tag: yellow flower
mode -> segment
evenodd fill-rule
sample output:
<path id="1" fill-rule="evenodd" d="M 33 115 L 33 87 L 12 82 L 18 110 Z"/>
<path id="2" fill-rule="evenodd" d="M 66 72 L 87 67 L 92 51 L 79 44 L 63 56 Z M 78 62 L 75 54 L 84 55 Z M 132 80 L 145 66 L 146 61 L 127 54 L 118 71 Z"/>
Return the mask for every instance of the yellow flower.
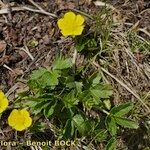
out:
<path id="1" fill-rule="evenodd" d="M 0 93 L 0 113 L 2 113 L 8 106 L 8 100 L 5 95 L 1 90 Z"/>
<path id="2" fill-rule="evenodd" d="M 64 16 L 63 18 L 59 19 L 57 23 L 59 28 L 60 29 L 63 36 L 70 36 L 68 35 L 72 36 L 81 35 L 84 28 L 84 25 L 83 24 L 85 20 L 81 15 L 75 15 L 75 13 L 71 12 L 67 12 Z"/>
<path id="3" fill-rule="evenodd" d="M 32 122 L 32 120 L 28 111 L 24 109 L 19 110 L 15 109 L 11 112 L 11 113 L 8 118 L 8 124 L 13 128 L 18 131 L 20 131 L 24 130 L 30 126 L 31 126 Z"/>

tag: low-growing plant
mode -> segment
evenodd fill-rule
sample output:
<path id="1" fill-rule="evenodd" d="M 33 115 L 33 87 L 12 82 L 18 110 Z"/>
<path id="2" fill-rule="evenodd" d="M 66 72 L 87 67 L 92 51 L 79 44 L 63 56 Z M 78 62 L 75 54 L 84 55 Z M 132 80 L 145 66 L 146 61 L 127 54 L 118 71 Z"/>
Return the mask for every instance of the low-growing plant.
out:
<path id="1" fill-rule="evenodd" d="M 126 103 L 118 106 L 112 107 L 111 100 L 113 92 L 112 88 L 110 84 L 106 84 L 102 79 L 101 75 L 97 70 L 92 73 L 83 73 L 72 63 L 71 59 L 60 56 L 53 63 L 51 67 L 47 68 L 40 68 L 32 72 L 30 79 L 28 82 L 29 90 L 19 94 L 17 98 L 15 103 L 15 107 L 24 107 L 30 108 L 33 115 L 34 120 L 33 125 L 30 129 L 35 132 L 34 127 L 36 126 L 38 132 L 41 128 L 42 125 L 35 126 L 41 122 L 38 122 L 39 118 L 43 119 L 47 118 L 54 128 L 55 136 L 59 139 L 76 139 L 81 137 L 85 137 L 93 142 L 103 142 L 109 140 L 107 146 L 107 150 L 113 149 L 116 145 L 116 136 L 118 132 L 120 127 L 125 127 L 134 129 L 138 128 L 138 124 L 134 121 L 130 119 L 125 116 L 129 111 L 133 109 L 133 104 L 129 103 Z M 87 114 L 92 111 L 97 115 L 91 116 Z M 47 128 L 46 124 L 42 128 L 43 129 Z"/>

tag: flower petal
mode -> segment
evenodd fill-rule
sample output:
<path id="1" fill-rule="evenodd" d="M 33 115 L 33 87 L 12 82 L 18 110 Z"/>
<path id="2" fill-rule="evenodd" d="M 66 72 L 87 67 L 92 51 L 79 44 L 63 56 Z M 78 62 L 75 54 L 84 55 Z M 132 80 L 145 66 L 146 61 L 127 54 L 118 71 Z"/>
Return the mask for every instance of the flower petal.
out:
<path id="1" fill-rule="evenodd" d="M 60 29 L 64 29 L 62 28 L 66 27 L 66 24 L 64 20 L 65 19 L 59 19 L 57 22 L 57 24 L 59 28 Z"/>
<path id="2" fill-rule="evenodd" d="M 79 26 L 83 24 L 85 20 L 84 17 L 80 16 L 82 15 L 77 15 L 76 17 L 76 21 L 75 22 L 77 26 Z"/>
<path id="3" fill-rule="evenodd" d="M 17 109 L 14 109 L 11 113 L 8 118 L 8 124 L 13 127 L 14 126 L 15 126 L 18 120 L 17 121 L 18 111 Z"/>
<path id="4" fill-rule="evenodd" d="M 73 32 L 69 30 L 65 29 L 63 30 L 61 30 L 62 35 L 65 36 L 65 37 L 73 34 Z"/>
<path id="5" fill-rule="evenodd" d="M 25 117 L 29 117 L 30 116 L 29 112 L 25 109 L 21 109 L 23 110 L 20 110 L 21 115 Z"/>
<path id="6" fill-rule="evenodd" d="M 14 129 L 18 131 L 22 131 L 26 129 L 27 128 L 23 125 L 18 124 L 12 128 L 14 128 Z"/>
<path id="7" fill-rule="evenodd" d="M 25 117 L 24 124 L 24 125 L 26 128 L 30 126 L 31 126 L 32 122 L 32 121 L 31 117 Z"/>
<path id="8" fill-rule="evenodd" d="M 74 35 L 81 35 L 84 28 L 84 26 L 81 26 L 77 27 L 74 31 Z"/>
<path id="9" fill-rule="evenodd" d="M 0 90 L 0 100 L 4 98 L 5 97 L 4 93 Z"/>
<path id="10" fill-rule="evenodd" d="M 2 106 L 5 110 L 7 108 L 8 104 L 8 100 L 9 99 L 5 98 L 1 101 L 1 108 Z"/>
<path id="11" fill-rule="evenodd" d="M 64 20 L 65 18 L 66 23 L 70 24 L 74 23 L 74 22 L 76 18 L 76 17 L 75 13 L 74 13 L 70 11 L 71 12 L 67 12 L 64 16 Z"/>

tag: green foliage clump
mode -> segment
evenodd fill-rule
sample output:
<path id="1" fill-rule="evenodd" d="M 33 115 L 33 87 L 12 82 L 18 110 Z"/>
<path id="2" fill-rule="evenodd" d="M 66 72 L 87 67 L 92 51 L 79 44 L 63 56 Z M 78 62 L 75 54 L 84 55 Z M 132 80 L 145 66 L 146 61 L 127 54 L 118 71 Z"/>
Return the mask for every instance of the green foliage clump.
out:
<path id="1" fill-rule="evenodd" d="M 58 138 L 69 139 L 74 139 L 85 136 L 93 142 L 101 142 L 110 139 L 109 143 L 107 145 L 107 149 L 110 149 L 116 145 L 116 138 L 117 132 L 120 126 L 135 129 L 139 126 L 132 120 L 125 117 L 128 112 L 133 109 L 133 105 L 130 103 L 125 104 L 111 108 L 111 99 L 113 92 L 111 85 L 103 82 L 101 76 L 99 72 L 95 72 L 91 75 L 84 74 L 76 68 L 69 58 L 66 59 L 62 57 L 58 57 L 54 62 L 51 68 L 40 68 L 32 72 L 30 80 L 28 81 L 29 91 L 20 94 L 16 102 L 24 107 L 29 107 L 32 111 L 35 118 L 39 116 L 44 119 L 45 118 L 52 122 L 53 126 L 55 127 L 55 131 Z M 86 114 L 91 111 L 98 112 L 96 116 L 93 117 Z M 35 132 L 34 126 L 41 128 L 38 121 L 34 123 L 34 124 L 31 130 Z M 112 139 L 109 138 L 112 136 Z M 35 125 L 38 124 L 38 126 Z"/>

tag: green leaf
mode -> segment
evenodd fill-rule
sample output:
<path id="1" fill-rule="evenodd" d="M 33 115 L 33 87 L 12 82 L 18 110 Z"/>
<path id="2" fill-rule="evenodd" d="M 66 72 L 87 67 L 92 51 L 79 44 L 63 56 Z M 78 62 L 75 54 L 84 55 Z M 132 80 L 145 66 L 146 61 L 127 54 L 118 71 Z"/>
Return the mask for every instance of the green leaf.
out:
<path id="1" fill-rule="evenodd" d="M 63 69 L 66 69 L 72 67 L 72 63 L 71 59 L 65 59 L 62 57 L 58 57 L 60 58 L 57 58 L 53 64 L 53 69 L 59 69 L 57 70 L 61 69 L 59 70 Z"/>
<path id="2" fill-rule="evenodd" d="M 93 79 L 92 84 L 94 86 L 100 83 L 101 76 L 98 75 L 98 76 Z"/>
<path id="3" fill-rule="evenodd" d="M 57 103 L 56 101 L 53 105 L 49 104 L 44 110 L 44 114 L 48 117 L 50 117 L 54 112 L 55 107 Z M 52 101 L 52 103 L 53 103 L 53 102 Z"/>
<path id="4" fill-rule="evenodd" d="M 40 87 L 40 83 L 38 83 L 37 79 L 33 79 L 35 80 L 29 80 L 27 83 L 30 88 L 31 89 L 36 90 L 34 89 L 39 89 Z"/>
<path id="5" fill-rule="evenodd" d="M 110 110 L 111 108 L 111 103 L 109 99 L 107 99 L 103 101 L 104 104 L 107 109 Z"/>
<path id="6" fill-rule="evenodd" d="M 63 99 L 65 103 L 65 105 L 67 108 L 71 108 L 73 106 L 78 104 L 79 100 L 75 97 L 75 93 L 73 89 L 69 94 L 65 95 Z"/>
<path id="7" fill-rule="evenodd" d="M 121 117 L 128 113 L 129 111 L 133 109 L 133 104 L 131 103 L 127 103 L 117 106 L 113 107 L 110 112 L 112 114 L 118 117 Z"/>
<path id="8" fill-rule="evenodd" d="M 32 108 L 36 106 L 38 103 L 39 102 L 33 101 L 28 101 L 30 100 L 27 101 L 23 103 L 23 107 L 28 106 L 28 107 L 32 107 Z"/>
<path id="9" fill-rule="evenodd" d="M 94 131 L 94 137 L 96 141 L 100 142 L 105 141 L 108 135 L 107 132 L 107 130 L 102 129 L 98 129 Z"/>
<path id="10" fill-rule="evenodd" d="M 41 122 L 34 122 L 34 123 L 30 128 L 30 132 L 37 134 L 35 133 L 39 132 L 44 132 L 45 127 L 45 123 Z"/>
<path id="11" fill-rule="evenodd" d="M 75 81 L 75 85 L 77 93 L 81 93 L 82 91 L 83 84 L 84 83 Z"/>
<path id="12" fill-rule="evenodd" d="M 89 110 L 94 106 L 97 105 L 99 105 L 100 102 L 97 102 L 97 100 L 93 98 L 88 98 L 83 102 L 85 107 Z"/>
<path id="13" fill-rule="evenodd" d="M 41 112 L 43 108 L 44 109 L 48 104 L 48 102 L 47 101 L 43 101 L 39 103 L 36 103 L 38 104 L 33 107 L 34 113 L 35 114 L 37 114 Z"/>
<path id="14" fill-rule="evenodd" d="M 110 98 L 110 97 L 112 94 L 113 93 L 112 88 L 110 85 L 106 85 L 102 84 L 103 85 L 98 85 L 90 89 L 92 95 L 96 98 Z"/>
<path id="15" fill-rule="evenodd" d="M 116 150 L 117 144 L 117 140 L 115 138 L 111 138 L 108 142 L 107 147 L 106 145 L 106 150 Z"/>
<path id="16" fill-rule="evenodd" d="M 91 96 L 91 94 L 90 90 L 85 90 L 81 93 L 80 93 L 79 97 L 80 101 L 82 101 L 84 105 L 87 109 L 90 109 L 94 106 L 96 106 L 100 104 L 101 102 L 102 101 L 98 98 L 97 97 Z"/>
<path id="17" fill-rule="evenodd" d="M 48 98 L 40 97 L 29 97 L 25 99 L 28 99 L 26 100 L 38 102 L 44 101 L 47 101 L 51 99 L 47 97 Z"/>
<path id="18" fill-rule="evenodd" d="M 116 123 L 120 125 L 121 126 L 128 128 L 137 129 L 138 128 L 138 124 L 134 121 L 130 119 L 118 117 L 115 117 Z"/>
<path id="19" fill-rule="evenodd" d="M 63 138 L 67 139 L 72 137 L 74 133 L 74 125 L 72 120 L 68 119 L 65 126 L 63 133 L 63 135 L 64 133 Z"/>
<path id="20" fill-rule="evenodd" d="M 85 45 L 84 43 L 79 43 L 75 45 L 76 48 L 78 52 L 81 52 L 83 49 L 84 51 Z"/>
<path id="21" fill-rule="evenodd" d="M 81 93 L 82 91 L 83 83 L 82 82 L 72 81 L 68 83 L 67 82 L 66 87 L 67 87 L 71 89 L 76 89 L 76 93 Z"/>
<path id="22" fill-rule="evenodd" d="M 80 114 L 79 116 L 78 114 L 74 116 L 73 119 L 74 124 L 78 130 L 80 134 L 85 135 L 86 134 L 87 136 L 87 132 L 89 132 L 91 128 L 90 123 L 89 124 L 88 120 L 84 120 L 84 119 Z"/>
<path id="23" fill-rule="evenodd" d="M 41 80 L 40 78 L 41 83 L 44 87 L 49 86 L 54 86 L 58 85 L 58 82 L 59 72 L 55 70 L 54 70 L 50 72 L 46 72 L 46 73 L 42 75 Z"/>
<path id="24" fill-rule="evenodd" d="M 47 72 L 47 69 L 43 68 L 39 68 L 39 69 L 32 72 L 31 76 L 31 80 L 33 80 L 37 79 L 43 75 L 43 74 Z"/>
<path id="25" fill-rule="evenodd" d="M 108 130 L 112 135 L 116 135 L 117 131 L 117 127 L 116 122 L 113 116 L 109 116 L 109 114 L 106 118 L 105 123 Z"/>

